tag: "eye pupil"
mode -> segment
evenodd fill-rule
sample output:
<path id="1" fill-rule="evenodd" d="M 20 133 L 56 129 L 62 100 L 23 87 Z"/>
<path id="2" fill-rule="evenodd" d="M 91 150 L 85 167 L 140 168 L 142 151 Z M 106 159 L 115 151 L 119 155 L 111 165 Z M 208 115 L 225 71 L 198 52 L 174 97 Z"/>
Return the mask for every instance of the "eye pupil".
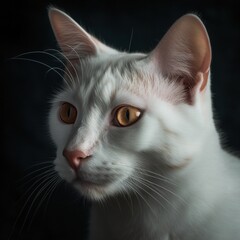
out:
<path id="1" fill-rule="evenodd" d="M 126 119 L 129 123 L 130 117 L 130 113 L 128 108 L 126 111 Z"/>
<path id="2" fill-rule="evenodd" d="M 69 106 L 68 109 L 67 113 L 68 119 L 71 115 L 71 106 Z"/>

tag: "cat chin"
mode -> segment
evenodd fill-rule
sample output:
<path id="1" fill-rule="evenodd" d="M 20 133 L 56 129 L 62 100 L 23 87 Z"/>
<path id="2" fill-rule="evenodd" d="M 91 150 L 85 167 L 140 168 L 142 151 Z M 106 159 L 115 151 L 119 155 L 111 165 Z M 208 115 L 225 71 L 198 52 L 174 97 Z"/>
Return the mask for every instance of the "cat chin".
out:
<path id="1" fill-rule="evenodd" d="M 115 189 L 110 185 L 115 185 L 110 183 L 102 184 L 97 184 L 92 182 L 82 181 L 74 181 L 72 184 L 83 196 L 90 200 L 96 201 L 101 200 L 102 200 L 113 194 L 113 191 L 110 189 Z"/>

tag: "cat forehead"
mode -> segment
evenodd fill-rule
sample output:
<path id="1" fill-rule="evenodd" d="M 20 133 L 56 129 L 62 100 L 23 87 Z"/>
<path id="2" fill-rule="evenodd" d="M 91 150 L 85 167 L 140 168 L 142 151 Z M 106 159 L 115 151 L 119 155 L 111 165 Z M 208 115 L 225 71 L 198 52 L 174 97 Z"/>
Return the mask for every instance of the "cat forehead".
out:
<path id="1" fill-rule="evenodd" d="M 175 82 L 171 82 L 164 78 L 158 70 L 157 74 L 150 63 L 149 65 L 145 54 L 138 54 L 118 53 L 111 56 L 105 56 L 90 58 L 75 64 L 74 70 L 75 74 L 74 78 L 70 80 L 71 84 L 69 88 L 66 89 L 67 94 L 71 94 L 81 99 L 81 102 L 89 107 L 92 105 L 98 106 L 109 106 L 117 97 L 121 96 L 122 103 L 128 103 L 135 100 L 135 98 L 140 97 L 146 100 L 153 97 L 158 97 L 168 102 L 177 103 L 181 101 L 183 97 L 183 93 L 181 85 L 175 84 Z"/>
<path id="2" fill-rule="evenodd" d="M 127 76 L 131 76 L 135 74 L 139 71 L 137 63 L 146 57 L 146 55 L 142 54 L 116 53 L 118 54 L 108 55 L 104 55 L 100 57 L 94 57 L 87 60 L 83 62 L 84 68 L 85 69 L 82 69 L 82 75 L 83 79 L 86 83 L 87 84 L 89 80 L 89 78 L 96 78 L 95 84 L 96 83 L 98 83 L 102 79 L 105 74 L 114 75 L 120 74 L 122 77 Z M 78 67 L 80 67 L 80 69 L 82 65 L 81 61 Z"/>
<path id="3" fill-rule="evenodd" d="M 109 57 L 109 56 L 98 58 L 92 58 L 79 62 L 75 67 L 75 76 L 71 81 L 71 90 L 76 93 L 77 92 L 82 98 L 87 99 L 91 95 L 92 98 L 100 98 L 103 100 L 110 100 L 118 91 L 125 90 L 132 91 L 137 89 L 134 85 L 138 84 L 142 77 L 141 70 L 139 63 L 146 56 L 143 54 L 129 54 L 122 53 Z"/>

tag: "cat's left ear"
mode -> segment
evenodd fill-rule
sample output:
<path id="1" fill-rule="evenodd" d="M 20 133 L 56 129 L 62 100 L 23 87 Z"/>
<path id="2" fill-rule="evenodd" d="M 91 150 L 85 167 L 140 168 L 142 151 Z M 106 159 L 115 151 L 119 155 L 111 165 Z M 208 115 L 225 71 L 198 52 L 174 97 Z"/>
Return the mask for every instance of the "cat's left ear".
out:
<path id="1" fill-rule="evenodd" d="M 88 33 L 76 22 L 68 15 L 62 11 L 54 7 L 50 7 L 48 11 L 49 15 L 50 22 L 56 38 L 60 47 L 62 51 L 68 59 L 73 60 L 80 58 L 95 56 L 99 54 L 112 54 L 117 52 L 116 50 L 109 47 L 104 44 Z"/>
<path id="2" fill-rule="evenodd" d="M 150 57 L 161 73 L 163 75 L 172 81 L 176 81 L 177 84 L 183 84 L 186 92 L 188 95 L 187 99 L 190 103 L 194 101 L 193 98 L 197 90 L 198 91 L 204 91 L 208 82 L 211 59 L 211 48 L 209 38 L 206 30 L 201 20 L 195 15 L 191 14 L 187 14 L 176 21 L 164 36 L 157 46 L 150 55 Z"/>

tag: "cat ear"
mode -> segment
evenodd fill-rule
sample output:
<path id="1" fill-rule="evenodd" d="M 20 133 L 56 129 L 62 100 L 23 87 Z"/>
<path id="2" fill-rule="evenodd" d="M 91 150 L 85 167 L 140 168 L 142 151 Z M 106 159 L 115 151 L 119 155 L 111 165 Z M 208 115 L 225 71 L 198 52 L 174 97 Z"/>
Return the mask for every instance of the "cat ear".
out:
<path id="1" fill-rule="evenodd" d="M 100 54 L 111 54 L 117 51 L 107 46 L 88 33 L 76 22 L 69 16 L 65 13 L 58 9 L 51 7 L 48 12 L 51 25 L 59 45 L 65 56 L 72 60 L 80 58 L 83 58 Z"/>
<path id="2" fill-rule="evenodd" d="M 154 63 L 164 76 L 178 82 L 183 85 L 188 93 L 189 102 L 196 91 L 196 86 L 201 92 L 205 89 L 208 81 L 211 59 L 211 50 L 209 38 L 206 30 L 201 20 L 195 15 L 191 14 L 187 14 L 176 21 L 164 36 L 157 46 L 150 55 Z"/>

